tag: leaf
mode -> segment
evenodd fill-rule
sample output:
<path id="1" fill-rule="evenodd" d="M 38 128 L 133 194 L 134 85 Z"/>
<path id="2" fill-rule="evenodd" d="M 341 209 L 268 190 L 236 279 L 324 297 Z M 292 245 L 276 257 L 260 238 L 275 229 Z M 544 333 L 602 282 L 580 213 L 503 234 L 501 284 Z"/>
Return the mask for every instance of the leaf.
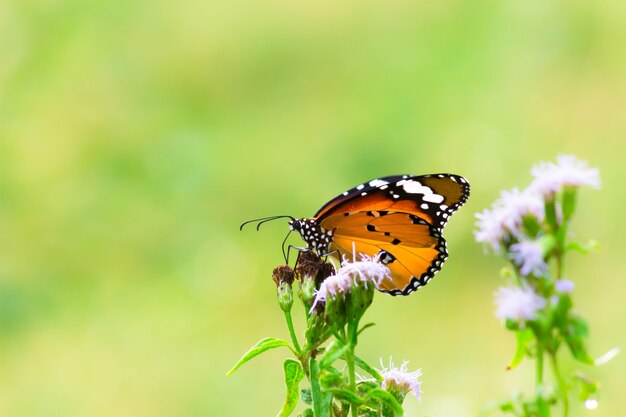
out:
<path id="1" fill-rule="evenodd" d="M 377 380 L 382 382 L 383 378 L 378 371 L 366 362 L 358 357 L 355 356 L 355 364 L 360 368 L 375 378 Z"/>
<path id="2" fill-rule="evenodd" d="M 574 380 L 579 389 L 578 395 L 579 399 L 583 402 L 587 400 L 593 395 L 597 393 L 599 384 L 595 381 L 592 380 L 582 373 L 578 372 L 574 377 Z"/>
<path id="3" fill-rule="evenodd" d="M 319 365 L 321 369 L 325 369 L 330 367 L 336 360 L 343 356 L 348 349 L 348 345 L 343 343 L 336 339 L 327 349 L 322 356 L 319 361 Z"/>
<path id="4" fill-rule="evenodd" d="M 237 370 L 241 366 L 248 361 L 258 355 L 268 350 L 283 346 L 287 347 L 295 353 L 288 342 L 284 340 L 269 337 L 260 340 L 259 342 L 249 349 L 235 365 L 235 366 L 226 373 L 227 376 L 229 376 Z"/>
<path id="5" fill-rule="evenodd" d="M 327 388 L 326 392 L 332 393 L 335 397 L 346 401 L 352 404 L 360 405 L 366 402 L 360 397 L 356 394 L 348 390 L 343 389 L 339 388 Z"/>
<path id="6" fill-rule="evenodd" d="M 514 356 L 507 367 L 507 370 L 511 370 L 518 366 L 526 355 L 528 347 L 533 339 L 533 333 L 528 327 L 524 330 L 520 330 L 515 332 L 517 342 L 516 349 Z"/>
<path id="7" fill-rule="evenodd" d="M 562 214 L 563 212 L 564 223 L 568 221 L 571 217 L 575 211 L 577 191 L 575 187 L 565 187 L 562 197 Z"/>
<path id="8" fill-rule="evenodd" d="M 580 362 L 591 365 L 594 365 L 594 360 L 587 351 L 584 344 L 584 340 L 588 334 L 588 327 L 586 321 L 579 317 L 571 317 L 564 332 L 562 329 L 563 336 L 574 358 Z"/>
<path id="9" fill-rule="evenodd" d="M 591 240 L 586 243 L 570 242 L 566 245 L 565 250 L 568 251 L 575 251 L 579 252 L 583 254 L 587 254 L 591 252 L 599 250 L 600 246 L 599 241 Z"/>
<path id="10" fill-rule="evenodd" d="M 286 394 L 286 398 L 282 408 L 277 417 L 287 417 L 294 411 L 298 402 L 298 397 L 299 385 L 304 376 L 304 372 L 299 362 L 292 359 L 286 359 L 283 364 L 285 376 L 285 382 L 287 390 Z"/>
<path id="11" fill-rule="evenodd" d="M 552 231 L 556 231 L 559 227 L 555 201 L 554 197 L 546 199 L 545 206 L 545 218 Z"/>
<path id="12" fill-rule="evenodd" d="M 360 329 L 357 334 L 358 335 L 359 335 L 366 329 L 375 326 L 375 323 L 369 323 L 360 328 L 362 329 Z"/>
<path id="13" fill-rule="evenodd" d="M 402 406 L 391 393 L 380 388 L 376 388 L 368 391 L 366 398 L 376 400 L 381 402 L 392 410 L 395 416 L 403 416 L 403 410 Z"/>
<path id="14" fill-rule="evenodd" d="M 330 417 L 331 413 L 332 395 L 322 392 L 320 385 L 320 372 L 318 364 L 315 358 L 311 357 L 309 363 L 310 374 L 311 392 L 313 400 L 314 417 Z"/>

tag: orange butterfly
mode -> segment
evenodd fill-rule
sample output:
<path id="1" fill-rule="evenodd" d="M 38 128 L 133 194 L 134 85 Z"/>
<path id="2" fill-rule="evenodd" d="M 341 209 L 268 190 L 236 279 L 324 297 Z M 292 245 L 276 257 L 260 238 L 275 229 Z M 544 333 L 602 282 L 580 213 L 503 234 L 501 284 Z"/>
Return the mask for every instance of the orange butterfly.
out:
<path id="1" fill-rule="evenodd" d="M 351 258 L 354 251 L 376 257 L 391 270 L 391 280 L 385 280 L 379 289 L 392 295 L 407 295 L 425 285 L 441 267 L 447 257 L 446 242 L 440 233 L 450 216 L 468 200 L 470 189 L 468 181 L 461 176 L 450 174 L 432 174 L 420 176 L 399 175 L 375 179 L 357 186 L 329 201 L 311 218 L 296 219 L 290 216 L 279 216 L 256 220 L 262 220 L 257 227 L 265 221 L 283 217 L 290 217 L 289 228 L 298 232 L 307 244 L 306 250 L 315 250 L 320 256 L 329 254 L 339 259 L 343 255 Z"/>

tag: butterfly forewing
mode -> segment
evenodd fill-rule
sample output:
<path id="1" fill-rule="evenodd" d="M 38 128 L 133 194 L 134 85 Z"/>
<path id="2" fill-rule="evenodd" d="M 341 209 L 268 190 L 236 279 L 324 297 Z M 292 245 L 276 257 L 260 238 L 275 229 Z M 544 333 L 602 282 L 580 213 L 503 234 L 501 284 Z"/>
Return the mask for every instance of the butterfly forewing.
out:
<path id="1" fill-rule="evenodd" d="M 393 176 L 376 179 L 360 185 L 333 199 L 318 211 L 315 216 L 320 221 L 329 216 L 340 213 L 351 213 L 363 211 L 390 211 L 410 213 L 418 216 L 434 226 L 441 229 L 446 223 L 450 215 L 465 203 L 469 195 L 469 184 L 463 177 L 451 174 L 434 174 L 421 176 Z"/>

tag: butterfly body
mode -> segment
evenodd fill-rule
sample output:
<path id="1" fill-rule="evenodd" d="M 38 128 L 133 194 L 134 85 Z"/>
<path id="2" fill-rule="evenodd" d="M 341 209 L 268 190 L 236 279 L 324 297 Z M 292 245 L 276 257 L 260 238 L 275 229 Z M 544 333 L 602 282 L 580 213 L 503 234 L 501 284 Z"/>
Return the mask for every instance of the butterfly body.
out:
<path id="1" fill-rule="evenodd" d="M 407 295 L 426 284 L 441 267 L 447 256 L 446 242 L 441 233 L 448 219 L 469 198 L 469 183 L 461 176 L 450 174 L 433 174 L 420 176 L 400 175 L 375 179 L 352 188 L 328 202 L 311 218 L 293 219 L 289 222 L 291 229 L 297 231 L 310 249 L 321 255 L 329 254 L 340 259 L 342 254 L 352 259 L 353 251 L 375 257 L 390 269 L 392 279 L 384 281 L 379 289 L 392 295 Z"/>

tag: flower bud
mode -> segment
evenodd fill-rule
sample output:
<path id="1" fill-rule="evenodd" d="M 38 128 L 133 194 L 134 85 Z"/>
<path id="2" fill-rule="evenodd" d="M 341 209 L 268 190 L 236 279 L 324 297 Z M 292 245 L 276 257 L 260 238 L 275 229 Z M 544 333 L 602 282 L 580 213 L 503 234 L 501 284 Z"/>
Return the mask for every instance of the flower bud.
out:
<path id="1" fill-rule="evenodd" d="M 352 287 L 352 290 L 346 298 L 346 314 L 349 320 L 356 320 L 360 319 L 371 304 L 373 300 L 375 289 L 374 285 L 371 283 L 360 283 L 360 285 L 356 285 Z"/>
<path id="2" fill-rule="evenodd" d="M 315 298 L 315 292 L 320 286 L 324 279 L 328 277 L 334 273 L 334 268 L 332 264 L 325 262 L 317 255 L 311 251 L 301 253 L 295 273 L 299 283 L 299 290 L 298 295 L 308 308 Z"/>
<path id="3" fill-rule="evenodd" d="M 279 284 L 277 291 L 278 301 L 280 306 L 283 311 L 287 312 L 291 310 L 293 303 L 293 295 L 292 286 L 284 281 L 283 283 Z"/>
<path id="4" fill-rule="evenodd" d="M 273 271 L 272 277 L 277 286 L 277 294 L 278 302 L 282 310 L 286 312 L 291 310 L 293 303 L 293 295 L 292 286 L 294 279 L 294 271 L 287 265 L 283 265 L 275 268 Z"/>

